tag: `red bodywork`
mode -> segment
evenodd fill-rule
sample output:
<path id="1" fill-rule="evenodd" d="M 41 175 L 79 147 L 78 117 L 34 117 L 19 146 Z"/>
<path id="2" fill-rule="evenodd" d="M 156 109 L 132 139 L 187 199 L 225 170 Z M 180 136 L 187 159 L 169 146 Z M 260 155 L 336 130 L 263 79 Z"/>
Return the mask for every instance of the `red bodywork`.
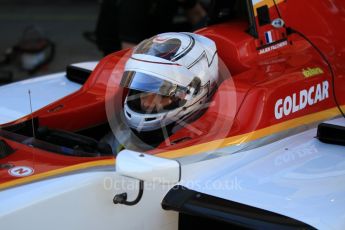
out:
<path id="1" fill-rule="evenodd" d="M 203 151 L 203 146 L 216 140 L 222 141 L 226 144 L 218 144 L 217 147 L 226 147 L 230 141 L 242 138 L 248 133 L 252 134 L 252 138 L 246 136 L 245 142 L 317 121 L 339 115 L 332 91 L 333 80 L 327 64 L 316 50 L 303 38 L 297 34 L 287 35 L 285 28 L 279 30 L 281 42 L 287 41 L 285 46 L 262 53 L 264 49 L 278 43 L 266 45 L 263 40 L 265 31 L 274 29 L 270 24 L 257 28 L 259 37 L 255 38 L 246 32 L 249 22 L 238 20 L 205 28 L 197 32 L 214 40 L 217 45 L 219 57 L 223 63 L 221 70 L 224 79 L 213 99 L 213 102 L 204 114 L 196 121 L 178 131 L 151 153 L 167 157 L 176 157 L 192 151 L 196 153 Z M 85 84 L 79 91 L 60 100 L 34 113 L 33 116 L 39 118 L 39 125 L 71 131 L 78 131 L 107 122 L 105 102 L 121 90 L 116 84 L 120 81 L 123 65 L 126 59 L 121 57 L 129 53 L 127 49 L 110 55 L 102 59 Z M 345 104 L 345 47 L 344 43 L 345 39 L 345 3 L 341 1 L 302 1 L 293 0 L 280 2 L 278 6 L 286 25 L 303 33 L 320 49 L 330 62 L 335 74 L 335 92 L 340 105 Z M 6 140 L 13 148 L 17 149 L 16 153 L 0 160 L 1 164 L 7 163 L 16 166 L 28 166 L 35 169 L 34 176 L 56 170 L 56 174 L 67 172 L 57 170 L 70 166 L 113 158 L 109 157 L 88 158 L 84 157 L 71 157 L 60 155 Z M 8 173 L 8 169 L 0 169 L 0 184 L 4 184 L 3 188 L 31 181 L 13 177 Z M 315 103 L 306 104 L 301 110 L 300 93 L 306 91 Z M 276 7 L 270 7 L 271 18 L 277 17 Z M 18 123 L 31 119 L 31 114 L 12 123 Z M 304 71 L 315 69 L 323 71 L 314 75 Z M 96 166 L 110 165 L 112 161 L 103 161 Z M 321 93 L 321 99 L 316 100 L 316 93 Z M 231 72 L 231 78 L 226 72 L 224 66 Z M 284 102 L 287 110 L 284 115 Z M 82 166 L 71 170 L 82 169 Z M 112 84 L 109 89 L 109 80 Z M 321 92 L 317 92 L 321 86 Z"/>

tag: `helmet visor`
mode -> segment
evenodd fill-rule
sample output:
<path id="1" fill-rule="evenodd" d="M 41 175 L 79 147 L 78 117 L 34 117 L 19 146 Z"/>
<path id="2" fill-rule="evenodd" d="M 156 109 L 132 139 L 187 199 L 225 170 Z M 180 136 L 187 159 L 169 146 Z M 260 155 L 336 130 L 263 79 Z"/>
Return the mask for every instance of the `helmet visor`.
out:
<path id="1" fill-rule="evenodd" d="M 136 90 L 158 94 L 164 96 L 175 96 L 183 100 L 188 90 L 187 88 L 178 85 L 158 78 L 151 75 L 140 72 L 132 71 L 125 71 L 122 78 L 120 85 L 127 88 Z"/>
<path id="2" fill-rule="evenodd" d="M 154 37 L 150 39 L 146 40 L 145 40 L 138 45 L 134 51 L 134 54 L 144 54 L 162 58 L 167 60 L 171 60 L 174 59 L 177 54 L 177 51 L 180 49 L 181 45 L 181 41 L 178 39 L 170 38 L 172 39 L 162 39 L 157 36 Z"/>

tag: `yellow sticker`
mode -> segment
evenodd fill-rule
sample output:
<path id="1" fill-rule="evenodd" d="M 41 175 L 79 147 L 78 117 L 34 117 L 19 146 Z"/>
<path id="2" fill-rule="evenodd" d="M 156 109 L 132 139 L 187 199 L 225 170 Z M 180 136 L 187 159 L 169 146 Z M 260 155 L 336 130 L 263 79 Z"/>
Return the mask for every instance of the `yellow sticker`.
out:
<path id="1" fill-rule="evenodd" d="M 325 72 L 319 67 L 314 67 L 316 68 L 311 68 L 303 69 L 302 72 L 305 78 L 313 77 L 314 76 L 323 74 Z"/>

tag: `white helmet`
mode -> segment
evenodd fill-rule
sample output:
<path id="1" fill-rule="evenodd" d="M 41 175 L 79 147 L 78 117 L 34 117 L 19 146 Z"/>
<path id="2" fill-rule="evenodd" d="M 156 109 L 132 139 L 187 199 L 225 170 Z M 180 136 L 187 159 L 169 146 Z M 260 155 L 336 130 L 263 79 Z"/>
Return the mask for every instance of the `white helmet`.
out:
<path id="1" fill-rule="evenodd" d="M 175 122 L 179 122 L 187 119 L 205 107 L 216 88 L 218 81 L 218 59 L 217 50 L 214 42 L 203 36 L 191 33 L 163 33 L 143 41 L 137 45 L 128 61 L 127 61 L 121 82 L 121 86 L 129 88 L 128 94 L 125 99 L 124 106 L 124 114 L 128 125 L 132 128 L 138 131 L 150 131 L 158 129 Z M 160 95 L 160 97 L 169 97 L 170 104 L 162 109 L 152 109 L 149 111 L 145 111 L 140 104 L 141 95 L 146 93 Z"/>

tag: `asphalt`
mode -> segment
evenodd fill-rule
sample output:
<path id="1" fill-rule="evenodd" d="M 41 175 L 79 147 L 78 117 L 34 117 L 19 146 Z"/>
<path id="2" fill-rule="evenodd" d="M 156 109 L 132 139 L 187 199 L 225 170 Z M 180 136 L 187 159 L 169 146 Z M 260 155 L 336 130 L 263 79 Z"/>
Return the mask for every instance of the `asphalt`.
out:
<path id="1" fill-rule="evenodd" d="M 66 0 L 50 3 L 46 1 L 34 0 L 23 1 L 15 0 L 0 0 L 0 56 L 5 53 L 6 49 L 14 46 L 21 38 L 25 29 L 30 26 L 34 26 L 40 29 L 56 46 L 56 50 L 54 58 L 52 62 L 33 74 L 30 74 L 21 68 L 18 60 L 14 59 L 8 64 L 0 66 L 0 72 L 8 71 L 13 73 L 13 80 L 16 81 L 28 78 L 35 77 L 64 70 L 68 64 L 78 62 L 98 60 L 102 58 L 102 55 L 95 45 L 85 39 L 82 35 L 84 31 L 93 31 L 95 27 L 99 8 L 99 3 L 95 0 L 82 0 L 68 1 Z"/>

